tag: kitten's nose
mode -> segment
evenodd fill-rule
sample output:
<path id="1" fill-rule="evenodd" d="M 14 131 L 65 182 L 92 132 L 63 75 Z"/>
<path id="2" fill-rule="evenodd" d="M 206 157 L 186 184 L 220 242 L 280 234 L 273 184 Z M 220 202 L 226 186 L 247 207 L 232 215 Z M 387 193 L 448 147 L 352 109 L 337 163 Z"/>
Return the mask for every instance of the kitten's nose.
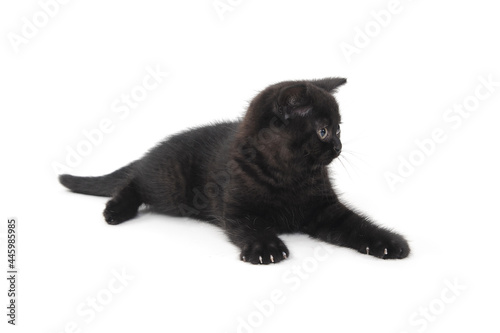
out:
<path id="1" fill-rule="evenodd" d="M 334 146 L 334 150 L 337 154 L 341 154 L 340 153 L 342 149 L 342 144 L 340 143 Z"/>

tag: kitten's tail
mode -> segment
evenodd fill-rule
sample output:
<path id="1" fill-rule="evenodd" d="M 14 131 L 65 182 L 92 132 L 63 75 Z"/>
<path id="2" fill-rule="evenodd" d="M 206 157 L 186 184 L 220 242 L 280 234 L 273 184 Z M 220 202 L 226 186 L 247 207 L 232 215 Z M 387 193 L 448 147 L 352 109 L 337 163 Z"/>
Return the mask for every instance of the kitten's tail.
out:
<path id="1" fill-rule="evenodd" d="M 134 171 L 137 161 L 130 164 L 115 171 L 107 175 L 95 177 L 84 177 L 74 176 L 67 174 L 60 175 L 59 178 L 60 183 L 72 191 L 78 193 L 99 196 L 111 197 L 119 190 L 130 182 L 133 177 Z"/>

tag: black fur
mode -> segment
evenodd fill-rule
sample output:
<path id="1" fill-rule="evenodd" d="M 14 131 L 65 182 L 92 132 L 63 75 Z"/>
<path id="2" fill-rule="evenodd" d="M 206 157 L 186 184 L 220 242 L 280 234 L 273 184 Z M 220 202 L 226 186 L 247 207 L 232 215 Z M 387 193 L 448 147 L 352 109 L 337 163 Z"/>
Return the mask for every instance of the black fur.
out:
<path id="1" fill-rule="evenodd" d="M 230 240 L 241 249 L 240 259 L 254 264 L 278 262 L 289 257 L 289 251 L 277 234 L 300 232 L 330 243 L 351 248 L 383 259 L 406 258 L 411 250 L 402 236 L 377 226 L 366 218 L 352 211 L 339 201 L 330 182 L 327 165 L 340 154 L 342 146 L 339 131 L 340 117 L 338 105 L 332 93 L 347 80 L 339 78 L 327 78 L 322 80 L 281 82 L 268 87 L 253 99 L 242 121 L 238 122 L 226 122 L 190 130 L 173 136 L 156 146 L 141 159 L 108 175 L 99 177 L 78 177 L 67 175 L 60 175 L 60 182 L 74 192 L 111 197 L 103 214 L 108 224 L 117 224 L 134 217 L 143 202 L 155 211 L 176 216 L 189 216 L 213 223 L 224 229 Z"/>

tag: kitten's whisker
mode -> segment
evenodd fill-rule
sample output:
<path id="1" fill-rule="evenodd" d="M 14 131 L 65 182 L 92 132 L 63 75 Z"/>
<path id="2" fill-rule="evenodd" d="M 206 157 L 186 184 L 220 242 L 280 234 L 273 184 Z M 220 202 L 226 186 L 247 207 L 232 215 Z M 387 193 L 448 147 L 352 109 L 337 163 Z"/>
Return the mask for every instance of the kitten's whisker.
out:
<path id="1" fill-rule="evenodd" d="M 358 156 L 351 154 L 347 154 L 343 156 L 345 157 L 344 158 L 349 165 L 355 170 L 357 175 L 362 174 L 363 168 L 367 166 L 372 169 L 374 168 L 364 159 Z M 360 166 L 359 161 L 363 162 Z M 348 153 L 350 152 L 345 152 Z M 355 159 L 352 158 L 357 158 Z"/>
<path id="2" fill-rule="evenodd" d="M 348 158 L 347 156 L 343 156 L 343 157 L 346 162 L 352 169 L 355 173 L 355 174 L 359 176 L 359 172 L 360 170 L 359 168 L 354 165 L 356 164 L 351 163 L 351 162 Z"/>
<path id="3" fill-rule="evenodd" d="M 345 170 L 351 180 L 353 180 L 353 178 L 351 176 L 349 172 L 342 161 L 342 156 L 340 156 L 336 159 L 341 163 L 342 166 Z"/>
<path id="4" fill-rule="evenodd" d="M 345 149 L 344 147 L 343 151 L 346 152 L 348 152 L 354 155 L 365 157 L 366 157 L 369 155 L 365 153 L 361 153 L 350 149 Z"/>
<path id="5" fill-rule="evenodd" d="M 342 152 L 348 154 L 353 157 L 357 158 L 359 161 L 363 162 L 363 163 L 371 168 L 373 167 L 371 165 L 361 154 L 359 155 L 356 153 L 352 151 L 347 150 Z"/>

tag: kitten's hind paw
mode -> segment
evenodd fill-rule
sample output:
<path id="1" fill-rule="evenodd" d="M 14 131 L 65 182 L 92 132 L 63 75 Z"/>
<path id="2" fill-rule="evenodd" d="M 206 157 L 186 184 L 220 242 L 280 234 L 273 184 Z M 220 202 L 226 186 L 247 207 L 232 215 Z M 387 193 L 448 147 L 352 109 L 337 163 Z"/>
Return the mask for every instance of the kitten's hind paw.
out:
<path id="1" fill-rule="evenodd" d="M 115 196 L 106 203 L 106 207 L 103 213 L 105 219 L 108 224 L 115 225 L 121 223 L 134 217 L 137 215 L 138 209 L 142 202 L 141 198 L 135 187 L 134 183 L 132 182 L 126 186 L 119 191 Z"/>
<path id="2" fill-rule="evenodd" d="M 134 217 L 137 215 L 137 208 L 132 205 L 129 205 L 128 202 L 112 199 L 107 202 L 106 207 L 103 213 L 106 222 L 111 225 L 115 225 L 121 223 Z"/>
<path id="3" fill-rule="evenodd" d="M 245 262 L 248 262 L 254 264 L 266 264 L 277 263 L 283 260 L 288 258 L 289 252 L 283 241 L 277 237 L 271 238 L 273 239 L 259 240 L 255 241 L 244 246 L 244 247 L 240 255 L 240 259 Z"/>

